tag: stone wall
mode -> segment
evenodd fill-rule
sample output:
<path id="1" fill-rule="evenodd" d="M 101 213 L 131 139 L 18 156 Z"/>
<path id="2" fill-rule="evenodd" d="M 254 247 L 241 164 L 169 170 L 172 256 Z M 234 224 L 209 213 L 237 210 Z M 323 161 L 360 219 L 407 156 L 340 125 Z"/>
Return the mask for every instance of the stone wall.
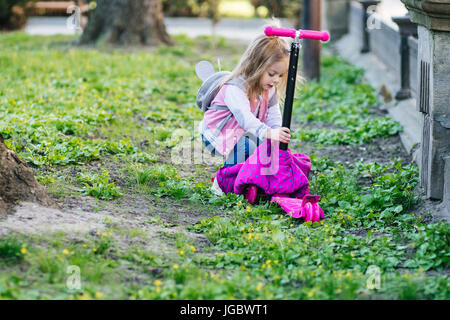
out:
<path id="1" fill-rule="evenodd" d="M 349 24 L 348 21 L 348 9 L 350 4 L 350 0 L 329 0 L 323 1 L 322 20 L 322 25 L 323 29 L 328 30 L 332 39 L 337 39 L 341 37 L 347 33 Z"/>
<path id="2" fill-rule="evenodd" d="M 369 29 L 369 34 L 370 52 L 376 56 L 380 61 L 394 71 L 398 80 L 398 88 L 401 84 L 400 77 L 400 68 L 401 64 L 400 43 L 401 38 L 398 27 L 392 22 L 385 21 L 381 16 L 374 14 L 372 22 L 372 29 Z M 362 5 L 357 1 L 351 1 L 349 6 L 348 19 L 348 25 L 349 34 L 355 39 L 362 44 L 363 40 L 363 32 L 367 25 L 363 26 L 363 19 L 364 11 Z M 410 53 L 410 86 L 413 97 L 417 97 L 417 73 L 418 75 L 417 60 L 418 44 L 417 39 L 413 37 L 409 37 L 408 41 Z"/>
<path id="3" fill-rule="evenodd" d="M 409 38 L 408 36 L 408 42 L 410 50 L 410 66 L 411 70 L 410 75 L 410 84 L 413 96 L 417 97 L 418 79 L 418 70 L 417 66 L 418 62 L 418 39 L 414 37 L 410 36 Z"/>
<path id="4" fill-rule="evenodd" d="M 398 29 L 394 29 L 392 26 L 387 24 L 386 22 L 382 21 L 380 17 L 375 16 L 373 19 L 376 20 L 375 23 L 376 28 L 369 31 L 370 47 L 371 52 L 377 56 L 385 65 L 390 67 L 390 69 L 394 70 L 397 75 L 399 75 L 399 85 L 400 83 L 400 68 L 401 64 L 400 47 L 400 36 Z M 414 66 L 413 73 L 416 69 Z"/>

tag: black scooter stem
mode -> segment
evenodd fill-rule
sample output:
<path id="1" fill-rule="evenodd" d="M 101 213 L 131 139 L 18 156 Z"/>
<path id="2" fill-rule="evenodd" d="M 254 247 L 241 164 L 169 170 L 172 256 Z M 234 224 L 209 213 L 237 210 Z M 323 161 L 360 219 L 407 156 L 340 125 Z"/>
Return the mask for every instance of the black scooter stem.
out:
<path id="1" fill-rule="evenodd" d="M 293 97 L 294 99 L 295 88 L 297 73 L 298 59 L 299 57 L 300 43 L 294 40 L 291 45 L 290 58 L 289 64 L 288 77 L 286 87 L 286 92 L 282 123 L 282 127 L 286 127 L 290 129 L 292 115 Z M 288 148 L 288 144 L 281 142 L 278 149 L 286 151 Z"/>

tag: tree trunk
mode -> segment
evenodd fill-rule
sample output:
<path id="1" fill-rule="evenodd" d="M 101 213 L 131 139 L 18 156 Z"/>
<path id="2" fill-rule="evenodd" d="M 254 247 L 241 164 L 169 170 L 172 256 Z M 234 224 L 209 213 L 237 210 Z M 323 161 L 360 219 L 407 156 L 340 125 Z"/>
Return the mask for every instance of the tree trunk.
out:
<path id="1" fill-rule="evenodd" d="M 96 9 L 91 14 L 87 25 L 79 41 L 80 44 L 92 44 L 99 41 L 116 45 L 158 45 L 162 43 L 169 44 L 174 44 L 167 32 L 163 19 L 162 7 L 161 0 L 98 0 Z"/>
<path id="2" fill-rule="evenodd" d="M 44 187 L 39 184 L 35 178 L 31 169 L 27 167 L 23 161 L 19 159 L 15 153 L 7 148 L 3 142 L 4 140 L 0 134 L 0 214 L 5 214 L 14 205 L 19 201 L 29 201 L 38 202 L 46 206 L 54 206 L 54 203 L 47 194 Z"/>

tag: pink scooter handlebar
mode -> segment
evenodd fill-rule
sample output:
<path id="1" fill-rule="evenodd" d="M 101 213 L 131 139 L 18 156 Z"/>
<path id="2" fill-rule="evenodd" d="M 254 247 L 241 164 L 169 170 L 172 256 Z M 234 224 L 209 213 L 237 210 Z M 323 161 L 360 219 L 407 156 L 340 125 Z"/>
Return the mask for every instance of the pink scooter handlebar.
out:
<path id="1" fill-rule="evenodd" d="M 326 31 L 303 30 L 299 30 L 299 39 L 304 39 L 320 40 L 326 43 L 330 38 L 330 34 Z M 264 33 L 268 36 L 273 36 L 290 37 L 295 38 L 297 30 L 293 29 L 281 28 L 274 28 L 269 26 L 265 28 Z"/>

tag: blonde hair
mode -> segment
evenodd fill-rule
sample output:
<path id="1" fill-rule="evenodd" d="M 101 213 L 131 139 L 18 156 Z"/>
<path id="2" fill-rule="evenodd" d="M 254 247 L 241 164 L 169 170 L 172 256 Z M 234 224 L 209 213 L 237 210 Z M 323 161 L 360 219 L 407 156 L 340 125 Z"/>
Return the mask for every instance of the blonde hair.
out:
<path id="1" fill-rule="evenodd" d="M 231 73 L 221 84 L 221 86 L 231 79 L 241 76 L 245 77 L 245 84 L 246 92 L 250 100 L 253 100 L 263 93 L 263 89 L 260 84 L 260 81 L 264 73 L 270 66 L 279 61 L 286 59 L 288 63 L 290 45 L 284 38 L 273 36 L 269 37 L 263 34 L 253 40 L 244 53 L 235 69 Z M 284 90 L 286 86 L 288 69 L 286 67 L 286 71 L 283 75 L 277 89 L 278 98 L 280 90 Z M 271 26 L 274 27 L 279 27 L 279 23 L 272 21 Z"/>

